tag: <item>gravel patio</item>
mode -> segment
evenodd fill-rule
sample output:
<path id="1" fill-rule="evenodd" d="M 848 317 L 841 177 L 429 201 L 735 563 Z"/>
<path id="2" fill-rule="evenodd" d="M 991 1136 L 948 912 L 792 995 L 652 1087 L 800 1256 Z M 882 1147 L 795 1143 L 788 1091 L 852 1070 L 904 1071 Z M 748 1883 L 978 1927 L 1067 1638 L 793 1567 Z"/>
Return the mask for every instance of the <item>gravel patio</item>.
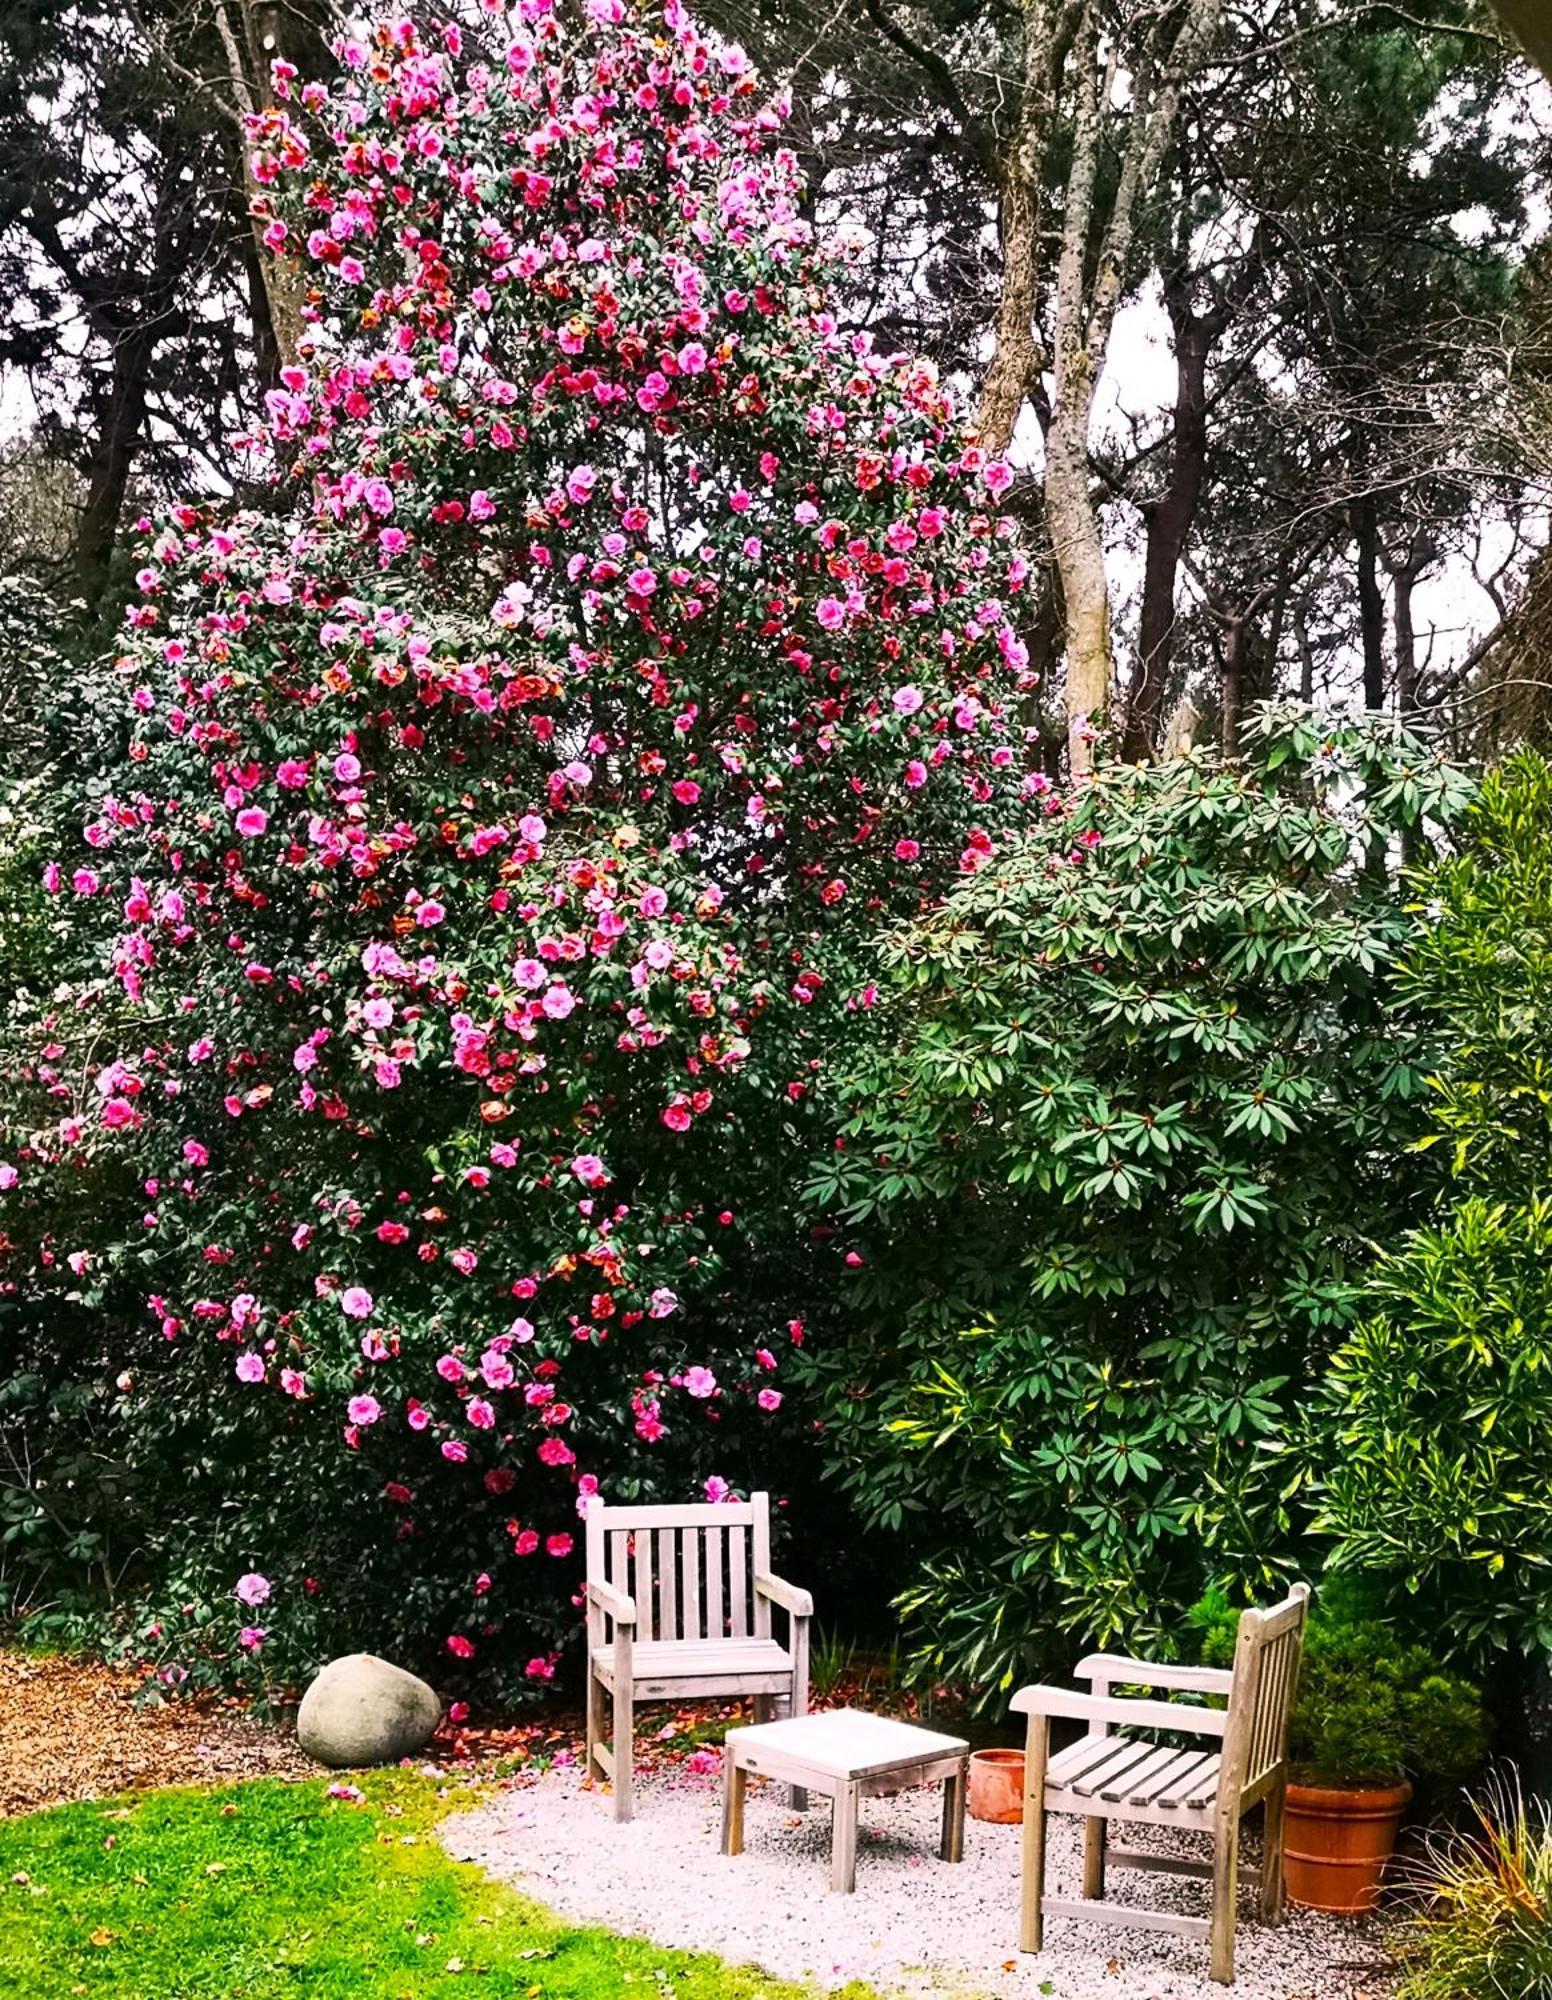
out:
<path id="1" fill-rule="evenodd" d="M 939 1792 L 915 1790 L 865 1802 L 855 1895 L 827 1894 L 830 1812 L 824 1799 L 795 1816 L 774 1787 L 750 1786 L 745 1851 L 735 1859 L 719 1854 L 721 1779 L 684 1773 L 638 1779 L 637 1818 L 624 1826 L 611 1820 L 607 1798 L 585 1788 L 576 1769 L 559 1769 L 443 1824 L 442 1839 L 456 1858 L 474 1861 L 569 1918 L 649 1938 L 666 1947 L 706 1950 L 779 1976 L 837 1989 L 851 1979 L 914 1995 L 1056 2000 L 1212 2000 L 1226 1991 L 1207 1981 L 1205 1947 L 1161 1934 L 1051 1920 L 1045 1951 L 1026 1960 L 1017 1953 L 1018 1827 L 968 1822 L 964 1862 L 948 1866 L 938 1860 Z M 1378 2000 L 1392 1984 L 1377 1922 L 1330 1919 L 1294 1909 L 1278 1931 L 1261 1926 L 1251 1893 L 1242 1890 L 1235 1993 L 1242 2000 Z M 1111 1895 L 1196 1910 L 1204 1893 L 1196 1884 L 1116 1870 Z M 1076 1891 L 1080 1856 L 1076 1821 L 1063 1817 L 1051 1821 L 1050 1886 Z"/>

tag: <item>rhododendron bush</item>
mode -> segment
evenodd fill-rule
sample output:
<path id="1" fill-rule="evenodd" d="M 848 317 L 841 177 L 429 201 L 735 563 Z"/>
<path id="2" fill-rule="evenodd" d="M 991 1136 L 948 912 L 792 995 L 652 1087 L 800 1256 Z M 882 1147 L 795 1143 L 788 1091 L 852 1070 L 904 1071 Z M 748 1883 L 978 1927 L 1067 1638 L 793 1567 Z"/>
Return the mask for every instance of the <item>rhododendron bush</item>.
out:
<path id="1" fill-rule="evenodd" d="M 48 1028 L 7 1116 L 4 1286 L 27 1313 L 97 1299 L 118 1314 L 117 1446 L 159 1494 L 159 1581 L 200 1606 L 212 1640 L 298 1668 L 345 1637 L 545 1679 L 574 1626 L 578 1500 L 782 1483 L 771 1449 L 808 1286 L 794 1193 L 826 1102 L 827 1056 L 870 1001 L 867 942 L 883 922 L 931 905 L 1051 802 L 1027 772 L 1025 659 L 1013 626 L 1025 565 L 996 501 L 1008 475 L 965 441 L 932 369 L 837 328 L 843 259 L 810 236 L 776 106 L 737 50 L 705 45 L 680 11 L 592 0 L 583 23 L 526 0 L 512 29 L 382 27 L 344 46 L 330 89 L 276 70 L 281 106 L 255 123 L 253 161 L 271 248 L 305 267 L 312 329 L 253 440 L 250 504 L 185 505 L 150 523 L 119 674 L 134 727 L 129 755 L 45 879 L 100 957 Z M 232 1596 L 238 1576 L 270 1586 L 257 1610 Z"/>

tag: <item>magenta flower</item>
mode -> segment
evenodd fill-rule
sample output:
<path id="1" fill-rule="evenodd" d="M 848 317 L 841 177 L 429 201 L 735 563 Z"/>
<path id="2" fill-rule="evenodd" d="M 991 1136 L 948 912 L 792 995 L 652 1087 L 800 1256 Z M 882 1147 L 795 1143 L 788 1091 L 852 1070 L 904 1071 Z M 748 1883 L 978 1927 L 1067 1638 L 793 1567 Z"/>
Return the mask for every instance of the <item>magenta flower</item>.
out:
<path id="1" fill-rule="evenodd" d="M 234 1588 L 234 1594 L 241 1603 L 251 1608 L 264 1604 L 270 1599 L 272 1592 L 270 1581 L 260 1573 L 248 1572 L 239 1578 Z"/>
<path id="2" fill-rule="evenodd" d="M 381 1413 L 381 1407 L 376 1398 L 368 1394 L 360 1394 L 351 1398 L 347 1406 L 348 1419 L 353 1424 L 361 1426 L 369 1426 L 377 1422 Z"/>
<path id="3" fill-rule="evenodd" d="M 689 1395 L 698 1399 L 709 1399 L 717 1394 L 718 1386 L 714 1372 L 705 1366 L 697 1365 L 686 1370 L 683 1379 L 683 1387 Z"/>
<path id="4" fill-rule="evenodd" d="M 237 1358 L 234 1368 L 234 1373 L 237 1379 L 246 1384 L 257 1384 L 265 1379 L 265 1366 L 261 1356 L 252 1352 L 244 1352 Z"/>
<path id="5" fill-rule="evenodd" d="M 371 1315 L 374 1308 L 374 1299 L 370 1292 L 358 1285 L 347 1288 L 340 1296 L 341 1309 L 347 1316 L 358 1319 L 363 1319 Z"/>
<path id="6" fill-rule="evenodd" d="M 263 809 L 250 807 L 239 812 L 236 817 L 237 831 L 245 837 L 258 837 L 266 831 L 268 824 L 268 815 Z"/>

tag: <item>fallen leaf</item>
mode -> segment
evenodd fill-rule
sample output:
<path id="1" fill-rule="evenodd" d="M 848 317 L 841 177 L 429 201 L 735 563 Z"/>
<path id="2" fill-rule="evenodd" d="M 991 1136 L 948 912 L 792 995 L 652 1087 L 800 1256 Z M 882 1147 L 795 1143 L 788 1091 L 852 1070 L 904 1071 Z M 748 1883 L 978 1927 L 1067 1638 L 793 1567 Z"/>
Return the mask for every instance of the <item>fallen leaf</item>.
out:
<path id="1" fill-rule="evenodd" d="M 91 1933 L 89 1941 L 94 1947 L 105 1948 L 110 1946 L 117 1941 L 117 1934 L 105 1927 L 100 1927 Z"/>

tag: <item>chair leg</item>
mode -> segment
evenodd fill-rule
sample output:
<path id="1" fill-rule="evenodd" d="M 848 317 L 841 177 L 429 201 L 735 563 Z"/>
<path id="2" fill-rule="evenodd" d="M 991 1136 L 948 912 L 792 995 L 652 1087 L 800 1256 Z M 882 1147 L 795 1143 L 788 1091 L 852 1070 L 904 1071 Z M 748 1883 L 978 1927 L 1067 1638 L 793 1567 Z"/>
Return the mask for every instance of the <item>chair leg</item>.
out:
<path id="1" fill-rule="evenodd" d="M 590 1781 L 601 1779 L 606 1775 L 597 1754 L 598 1746 L 605 1741 L 606 1717 L 606 1691 L 602 1682 L 589 1665 L 587 1695 L 586 1726 L 586 1751 L 585 1774 Z"/>
<path id="2" fill-rule="evenodd" d="M 633 1819 L 633 1690 L 629 1684 L 616 1683 L 613 1695 L 613 1763 L 614 1817 L 618 1823 Z"/>
<path id="3" fill-rule="evenodd" d="M 1104 1817 L 1085 1817 L 1084 1828 L 1083 1895 L 1086 1899 L 1099 1900 L 1103 1898 L 1105 1890 L 1106 1856 L 1108 1822 Z"/>
<path id="4" fill-rule="evenodd" d="M 1219 1819 L 1215 1825 L 1210 1930 L 1210 1957 L 1209 1976 L 1215 1982 L 1226 1985 L 1234 1983 L 1234 1969 L 1239 1823 L 1237 1816 Z"/>
<path id="5" fill-rule="evenodd" d="M 1045 1861 L 1045 1822 L 1044 1789 L 1049 1740 L 1049 1718 L 1030 1715 L 1027 1733 L 1022 1832 L 1020 1951 L 1032 1953 L 1041 1950 L 1043 1933 L 1042 1911 Z"/>
<path id="6" fill-rule="evenodd" d="M 944 1783 L 942 1834 L 940 1850 L 941 1859 L 950 1862 L 960 1862 L 963 1857 L 964 1824 L 966 1807 L 967 1775 L 966 1768 L 962 1767 Z"/>
<path id="7" fill-rule="evenodd" d="M 1285 1913 L 1284 1853 L 1286 1800 L 1286 1784 L 1281 1782 L 1265 1798 L 1264 1813 L 1263 1848 L 1261 1871 L 1261 1908 L 1264 1921 L 1272 1925 L 1281 1924 Z"/>

